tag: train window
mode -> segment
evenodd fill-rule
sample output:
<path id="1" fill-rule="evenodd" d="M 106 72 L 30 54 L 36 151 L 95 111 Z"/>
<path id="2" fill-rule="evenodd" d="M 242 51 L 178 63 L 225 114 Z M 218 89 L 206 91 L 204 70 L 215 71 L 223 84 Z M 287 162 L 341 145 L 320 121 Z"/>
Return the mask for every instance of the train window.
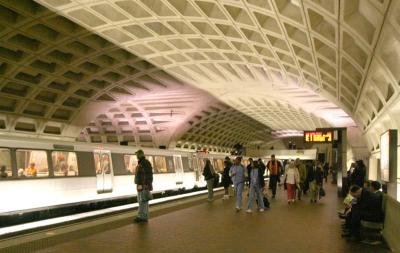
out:
<path id="1" fill-rule="evenodd" d="M 166 160 L 164 156 L 154 156 L 154 162 L 155 166 L 153 168 L 154 172 L 157 173 L 166 173 L 168 172 L 166 162 Z"/>
<path id="2" fill-rule="evenodd" d="M 150 163 L 153 169 L 153 172 L 155 170 L 154 167 L 153 156 L 146 156 L 146 158 Z"/>
<path id="3" fill-rule="evenodd" d="M 131 174 L 135 174 L 136 172 L 136 168 L 138 164 L 138 161 L 136 155 L 124 155 L 125 168 L 127 172 Z"/>
<path id="4" fill-rule="evenodd" d="M 101 155 L 98 153 L 94 153 L 95 166 L 96 174 L 98 174 L 98 175 L 103 173 L 106 174 L 111 174 L 110 163 L 110 155 L 106 153 L 101 154 Z"/>
<path id="5" fill-rule="evenodd" d="M 45 177 L 49 175 L 48 164 L 47 159 L 47 155 L 46 151 L 40 150 L 16 150 L 16 156 L 18 172 L 18 177 L 22 178 L 23 177 Z"/>
<path id="6" fill-rule="evenodd" d="M 174 165 L 173 158 L 172 156 L 168 156 L 166 157 L 167 167 L 168 173 L 174 173 L 175 171 Z"/>
<path id="7" fill-rule="evenodd" d="M 218 160 L 214 160 L 216 167 L 215 169 L 217 170 L 215 171 L 222 172 L 224 168 L 224 164 L 222 159 L 216 159 Z"/>
<path id="8" fill-rule="evenodd" d="M 77 153 L 73 152 L 55 151 L 53 152 L 52 153 L 52 159 L 54 172 L 54 176 L 78 176 L 78 167 L 76 154 Z"/>
<path id="9" fill-rule="evenodd" d="M 0 149 L 0 157 L 1 165 L 0 163 L 1 168 L 0 175 L 0 179 L 4 179 L 12 176 L 11 160 L 10 151 L 9 149 Z"/>

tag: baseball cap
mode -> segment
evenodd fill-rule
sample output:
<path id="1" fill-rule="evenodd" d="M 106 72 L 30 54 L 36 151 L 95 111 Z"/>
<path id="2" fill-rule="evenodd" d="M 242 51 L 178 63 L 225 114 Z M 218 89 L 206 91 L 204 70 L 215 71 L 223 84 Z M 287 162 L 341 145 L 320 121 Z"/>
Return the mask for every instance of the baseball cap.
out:
<path id="1" fill-rule="evenodd" d="M 136 155 L 140 154 L 144 155 L 144 154 L 143 150 L 140 149 L 135 152 Z"/>

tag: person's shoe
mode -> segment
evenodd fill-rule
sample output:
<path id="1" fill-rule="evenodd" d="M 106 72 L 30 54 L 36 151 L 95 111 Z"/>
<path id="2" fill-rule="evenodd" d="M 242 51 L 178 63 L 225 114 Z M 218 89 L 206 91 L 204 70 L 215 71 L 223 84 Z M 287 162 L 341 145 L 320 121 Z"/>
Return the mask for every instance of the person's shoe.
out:
<path id="1" fill-rule="evenodd" d="M 134 220 L 135 223 L 147 222 L 147 219 L 143 219 L 138 217 L 137 216 Z"/>
<path id="2" fill-rule="evenodd" d="M 251 209 L 247 209 L 246 212 L 248 213 L 252 213 L 252 210 Z"/>
<path id="3" fill-rule="evenodd" d="M 237 207 L 235 208 L 236 212 L 238 212 L 242 209 L 239 207 Z"/>
<path id="4" fill-rule="evenodd" d="M 208 202 L 213 202 L 213 199 L 207 199 Z"/>
<path id="5" fill-rule="evenodd" d="M 347 238 L 352 236 L 350 232 L 347 231 L 343 233 L 342 232 L 341 237 Z"/>
<path id="6" fill-rule="evenodd" d="M 266 210 L 262 209 L 259 209 L 259 212 L 264 212 Z"/>
<path id="7" fill-rule="evenodd" d="M 275 199 L 275 195 L 273 195 L 272 198 Z"/>

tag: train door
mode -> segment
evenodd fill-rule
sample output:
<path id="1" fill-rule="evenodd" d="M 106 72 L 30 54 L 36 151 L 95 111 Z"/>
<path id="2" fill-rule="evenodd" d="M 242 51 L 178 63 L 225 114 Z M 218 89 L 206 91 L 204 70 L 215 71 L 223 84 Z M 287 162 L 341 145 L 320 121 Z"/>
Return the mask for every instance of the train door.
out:
<path id="1" fill-rule="evenodd" d="M 97 192 L 100 193 L 112 192 L 113 188 L 113 171 L 111 157 L 111 153 L 110 151 L 102 150 L 96 150 L 92 153 L 94 154 L 95 167 L 96 171 L 97 183 Z"/>
<path id="2" fill-rule="evenodd" d="M 183 167 L 181 155 L 174 155 L 175 172 L 175 176 L 176 184 L 178 185 L 183 183 L 184 172 Z"/>
<path id="3" fill-rule="evenodd" d="M 193 155 L 192 159 L 194 171 L 195 173 L 195 181 L 197 184 L 200 180 L 199 169 L 199 164 L 198 157 L 195 155 Z"/>

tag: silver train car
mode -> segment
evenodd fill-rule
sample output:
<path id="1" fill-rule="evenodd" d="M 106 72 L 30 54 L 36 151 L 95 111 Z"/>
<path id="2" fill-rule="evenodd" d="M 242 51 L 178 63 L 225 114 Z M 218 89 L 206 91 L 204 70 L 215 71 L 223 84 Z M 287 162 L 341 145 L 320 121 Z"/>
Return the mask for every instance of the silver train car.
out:
<path id="1" fill-rule="evenodd" d="M 138 147 L 100 144 L 79 143 L 21 138 L 13 138 L 2 136 L 0 140 L 0 165 L 7 168 L 1 173 L 0 184 L 0 190 L 2 198 L 0 209 L 0 215 L 14 213 L 23 213 L 31 210 L 46 209 L 56 206 L 62 206 L 90 201 L 99 201 L 121 197 L 131 197 L 137 194 L 134 182 L 134 176 L 137 160 L 134 154 Z M 143 148 L 147 159 L 152 163 L 154 172 L 154 193 L 160 193 L 182 189 L 202 188 L 206 186 L 202 173 L 205 158 L 210 158 L 217 172 L 223 172 L 223 160 L 227 154 L 209 154 L 171 150 L 153 149 Z"/>

